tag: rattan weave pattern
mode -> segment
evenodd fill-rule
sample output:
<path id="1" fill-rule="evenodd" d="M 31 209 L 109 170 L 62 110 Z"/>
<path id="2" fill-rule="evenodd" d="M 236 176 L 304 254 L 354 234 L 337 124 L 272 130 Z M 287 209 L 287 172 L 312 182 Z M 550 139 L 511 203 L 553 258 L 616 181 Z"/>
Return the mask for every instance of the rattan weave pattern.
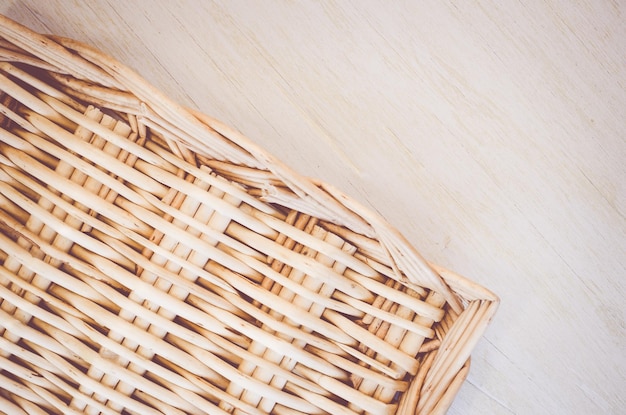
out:
<path id="1" fill-rule="evenodd" d="M 404 414 L 445 412 L 468 372 L 470 352 L 496 311 L 499 298 L 477 284 L 428 262 L 392 226 L 330 185 L 302 177 L 237 132 L 210 117 L 177 105 L 119 62 L 77 41 L 38 34 L 1 16 L 0 33 L 0 413 L 268 414 Z"/>

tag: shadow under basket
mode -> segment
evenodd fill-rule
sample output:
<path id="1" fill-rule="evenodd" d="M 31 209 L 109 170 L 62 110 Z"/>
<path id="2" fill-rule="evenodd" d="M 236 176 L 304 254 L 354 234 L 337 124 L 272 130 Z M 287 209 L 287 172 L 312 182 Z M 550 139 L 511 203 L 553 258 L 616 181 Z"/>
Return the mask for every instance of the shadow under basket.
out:
<path id="1" fill-rule="evenodd" d="M 240 134 L 213 118 L 177 105 L 124 65 L 88 46 L 69 39 L 38 34 L 4 17 L 0 19 L 0 413 L 15 414 L 205 414 L 422 414 L 445 413 L 468 373 L 470 353 L 497 309 L 499 298 L 481 286 L 424 260 L 397 231 L 378 216 L 329 185 L 300 176 Z"/>

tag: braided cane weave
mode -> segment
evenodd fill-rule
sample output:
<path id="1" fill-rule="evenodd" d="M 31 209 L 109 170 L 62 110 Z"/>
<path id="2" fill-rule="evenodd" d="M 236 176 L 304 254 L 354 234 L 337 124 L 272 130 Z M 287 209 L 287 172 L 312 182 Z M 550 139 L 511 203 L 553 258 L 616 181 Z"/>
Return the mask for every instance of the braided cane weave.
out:
<path id="1" fill-rule="evenodd" d="M 328 184 L 301 177 L 245 137 L 215 119 L 175 104 L 125 66 L 88 46 L 69 39 L 40 35 L 4 17 L 0 21 L 0 412 L 10 414 L 425 414 L 445 412 L 468 373 L 470 353 L 498 307 L 497 297 L 477 284 L 424 260 L 397 231 L 380 218 Z"/>

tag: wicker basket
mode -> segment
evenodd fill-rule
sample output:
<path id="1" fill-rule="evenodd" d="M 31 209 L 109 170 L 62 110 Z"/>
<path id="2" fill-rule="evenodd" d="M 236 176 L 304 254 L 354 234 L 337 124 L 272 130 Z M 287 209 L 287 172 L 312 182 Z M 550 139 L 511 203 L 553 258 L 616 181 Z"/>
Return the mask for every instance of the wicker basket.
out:
<path id="1" fill-rule="evenodd" d="M 0 17 L 0 412 L 11 414 L 125 413 L 130 414 L 364 414 L 444 413 L 467 375 L 470 353 L 495 312 L 499 299 L 486 289 L 426 261 L 386 222 L 327 184 L 301 177 L 237 132 L 207 116 L 175 104 L 126 67 L 90 47 L 66 38 L 39 35 L 4 17 Z"/>

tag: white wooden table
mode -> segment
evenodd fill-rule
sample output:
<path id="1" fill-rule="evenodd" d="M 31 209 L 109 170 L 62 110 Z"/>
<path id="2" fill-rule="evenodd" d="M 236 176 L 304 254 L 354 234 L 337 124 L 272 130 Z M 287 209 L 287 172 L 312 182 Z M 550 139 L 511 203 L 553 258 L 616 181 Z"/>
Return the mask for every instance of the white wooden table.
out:
<path id="1" fill-rule="evenodd" d="M 503 303 L 493 324 L 476 349 L 469 378 L 449 412 L 455 414 L 626 414 L 626 118 L 626 3 L 618 1 L 552 2 L 483 1 L 349 2 L 175 1 L 75 1 L 3 0 L 0 12 L 41 32 L 60 34 L 87 42 L 125 62 L 174 99 L 212 115 L 243 132 L 302 173 L 323 179 L 378 210 L 431 260 L 472 278 L 500 295 Z"/>

